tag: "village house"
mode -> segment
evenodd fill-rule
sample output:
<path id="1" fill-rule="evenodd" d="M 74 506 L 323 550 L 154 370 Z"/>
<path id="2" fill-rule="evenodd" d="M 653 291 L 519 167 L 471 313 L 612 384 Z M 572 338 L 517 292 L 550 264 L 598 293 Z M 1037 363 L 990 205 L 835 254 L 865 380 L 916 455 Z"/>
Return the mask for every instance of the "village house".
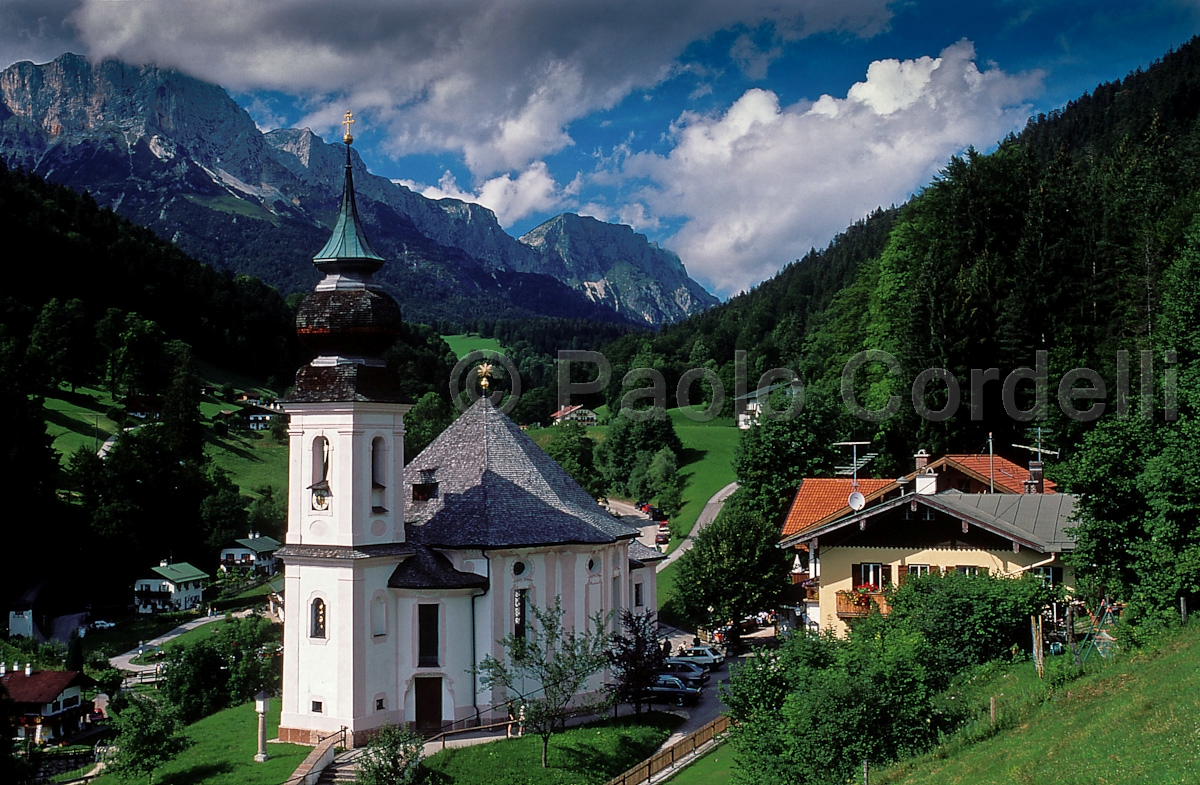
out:
<path id="1" fill-rule="evenodd" d="M 456 721 L 472 724 L 506 718 L 508 696 L 498 688 L 485 689 L 474 671 L 485 656 L 505 657 L 500 638 L 527 633 L 535 621 L 531 610 L 561 601 L 567 629 L 584 626 L 595 613 L 611 619 L 620 608 L 656 609 L 654 551 L 635 542 L 638 532 L 612 517 L 485 396 L 480 398 L 406 467 L 404 459 L 405 417 L 412 405 L 382 358 L 402 328 L 398 305 L 371 280 L 383 261 L 368 245 L 355 208 L 348 135 L 343 205 L 331 238 L 313 262 L 325 276 L 297 311 L 297 332 L 317 357 L 298 371 L 292 396 L 281 404 L 291 419 L 287 542 L 276 554 L 284 565 L 282 714 L 278 738 L 305 744 L 345 727 L 356 746 L 386 722 L 431 730 Z M 602 673 L 584 689 L 602 689 Z"/>
<path id="2" fill-rule="evenodd" d="M 10 698 L 9 711 L 18 739 L 28 739 L 37 745 L 59 740 L 82 729 L 92 708 L 91 702 L 82 700 L 82 690 L 90 681 L 83 673 L 72 671 L 34 671 L 28 663 L 22 671 L 15 662 L 10 672 L 6 663 L 0 663 L 0 683 Z"/>
<path id="3" fill-rule="evenodd" d="M 1043 480 L 1041 462 L 1033 461 L 1027 473 L 1006 459 L 957 455 L 931 462 L 923 450 L 916 457 L 915 471 L 895 480 L 841 477 L 804 479 L 790 508 L 779 547 L 796 550 L 791 609 L 795 623 L 845 634 L 849 622 L 868 614 L 873 604 L 887 611 L 882 589 L 911 575 L 950 570 L 1013 576 L 1029 571 L 1056 585 L 1073 585 L 1073 574 L 1061 559 L 1075 544 L 1065 530 L 1072 523 L 1076 497 L 1057 493 L 1053 483 Z"/>
<path id="4" fill-rule="evenodd" d="M 277 568 L 275 554 L 282 544 L 273 538 L 256 532 L 250 532 L 247 537 L 235 540 L 233 544 L 223 548 L 220 554 L 219 570 L 224 571 L 240 568 L 250 571 L 257 575 L 274 575 Z"/>
<path id="5" fill-rule="evenodd" d="M 174 563 L 163 560 L 160 565 L 150 569 L 151 575 L 136 580 L 134 590 L 134 603 L 138 613 L 186 610 L 199 606 L 203 599 L 204 590 L 210 578 L 208 574 L 186 562 Z"/>
<path id="6" fill-rule="evenodd" d="M 551 415 L 553 425 L 558 425 L 568 422 L 578 422 L 586 426 L 597 425 L 597 416 L 593 410 L 585 408 L 581 405 L 568 405 L 558 410 Z"/>

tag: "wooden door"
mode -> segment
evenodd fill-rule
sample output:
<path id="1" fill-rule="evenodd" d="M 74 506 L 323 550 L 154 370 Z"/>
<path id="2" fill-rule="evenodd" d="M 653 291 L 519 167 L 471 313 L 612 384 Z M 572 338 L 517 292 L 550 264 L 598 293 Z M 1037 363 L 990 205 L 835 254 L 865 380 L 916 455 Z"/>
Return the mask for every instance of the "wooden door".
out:
<path id="1" fill-rule="evenodd" d="M 442 722 L 442 677 L 424 677 L 415 679 L 415 726 L 418 731 L 427 731 L 440 729 Z"/>

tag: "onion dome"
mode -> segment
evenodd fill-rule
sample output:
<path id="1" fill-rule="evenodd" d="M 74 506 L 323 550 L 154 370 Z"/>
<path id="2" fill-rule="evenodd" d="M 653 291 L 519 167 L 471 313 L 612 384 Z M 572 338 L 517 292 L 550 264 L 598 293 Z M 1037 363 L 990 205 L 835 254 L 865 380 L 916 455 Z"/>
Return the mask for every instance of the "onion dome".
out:
<path id="1" fill-rule="evenodd" d="M 300 306 L 296 318 L 298 338 L 318 356 L 298 372 L 292 400 L 307 401 L 364 400 L 401 401 L 398 378 L 387 372 L 383 354 L 394 344 L 402 329 L 401 313 L 398 304 L 372 280 L 372 274 L 383 265 L 384 259 L 371 248 L 357 212 L 352 176 L 350 148 L 353 139 L 348 130 L 344 138 L 346 146 L 345 180 L 340 211 L 330 239 L 313 259 L 313 264 L 325 275 Z M 348 128 L 354 121 L 348 111 L 344 123 Z"/>

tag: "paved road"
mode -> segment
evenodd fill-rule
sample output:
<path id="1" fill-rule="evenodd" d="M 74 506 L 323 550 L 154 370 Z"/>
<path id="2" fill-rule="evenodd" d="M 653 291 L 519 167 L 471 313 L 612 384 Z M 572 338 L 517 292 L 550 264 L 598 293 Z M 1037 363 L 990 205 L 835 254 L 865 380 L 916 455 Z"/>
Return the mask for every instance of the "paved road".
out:
<path id="1" fill-rule="evenodd" d="M 153 639 L 144 642 L 143 649 L 148 650 L 161 645 L 167 641 L 199 626 L 224 619 L 224 613 L 213 616 L 206 616 L 191 620 Z M 110 658 L 111 667 L 138 675 L 145 673 L 155 673 L 156 665 L 135 665 L 131 662 L 139 653 L 139 649 L 135 648 L 127 652 Z M 243 617 L 255 612 L 252 610 L 235 612 L 234 617 Z"/>
<path id="2" fill-rule="evenodd" d="M 694 543 L 694 538 L 713 521 L 723 506 L 725 501 L 738 487 L 737 482 L 732 482 L 723 488 L 711 497 L 701 512 L 694 527 L 687 537 L 670 553 L 666 559 L 658 563 L 656 570 L 661 571 L 691 549 Z"/>

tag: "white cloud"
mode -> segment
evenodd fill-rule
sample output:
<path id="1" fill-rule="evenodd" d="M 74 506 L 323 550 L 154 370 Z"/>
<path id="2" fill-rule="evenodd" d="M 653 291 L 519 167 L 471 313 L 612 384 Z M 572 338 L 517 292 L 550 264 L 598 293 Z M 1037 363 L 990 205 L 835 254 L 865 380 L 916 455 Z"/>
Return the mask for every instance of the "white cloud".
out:
<path id="1" fill-rule="evenodd" d="M 462 189 L 451 172 L 446 171 L 435 186 L 425 185 L 405 180 L 398 181 L 403 185 L 431 199 L 452 198 L 483 205 L 495 213 L 500 224 L 506 228 L 515 222 L 532 214 L 548 212 L 559 208 L 572 184 L 566 189 L 560 188 L 551 176 L 545 163 L 538 160 L 514 179 L 507 173 L 487 180 L 474 192 Z"/>
<path id="2" fill-rule="evenodd" d="M 55 0 L 79 4 L 70 18 L 90 54 L 173 67 L 241 93 L 265 89 L 296 95 L 321 95 L 303 122 L 321 134 L 335 134 L 347 105 L 365 122 L 387 129 L 387 150 L 396 155 L 443 151 L 461 153 L 476 178 L 526 168 L 530 162 L 573 144 L 567 128 L 573 120 L 615 105 L 632 92 L 651 88 L 671 74 L 687 45 L 734 26 L 754 30 L 768 25 L 777 40 L 791 40 L 827 30 L 869 36 L 883 29 L 891 17 L 888 0 L 804 0 L 781 4 L 774 0 L 663 0 L 646 4 L 643 0 L 404 0 L 274 0 L 268 3 L 239 0 Z"/>
<path id="3" fill-rule="evenodd" d="M 646 178 L 651 184 L 636 195 L 653 216 L 682 218 L 682 228 L 664 243 L 683 257 L 690 272 L 722 294 L 734 293 L 774 274 L 782 264 L 801 256 L 812 246 L 822 246 L 837 232 L 877 207 L 904 201 L 918 185 L 929 181 L 949 157 L 971 145 L 986 147 L 1023 124 L 1029 113 L 1028 100 L 1040 90 L 1042 73 L 1008 74 L 997 68 L 979 72 L 972 43 L 964 41 L 946 48 L 938 58 L 872 63 L 865 81 L 851 87 L 845 98 L 826 97 L 781 108 L 774 92 L 749 89 L 719 117 L 684 112 L 672 128 L 674 147 L 668 154 L 640 153 L 629 158 L 622 169 L 627 177 Z"/>

